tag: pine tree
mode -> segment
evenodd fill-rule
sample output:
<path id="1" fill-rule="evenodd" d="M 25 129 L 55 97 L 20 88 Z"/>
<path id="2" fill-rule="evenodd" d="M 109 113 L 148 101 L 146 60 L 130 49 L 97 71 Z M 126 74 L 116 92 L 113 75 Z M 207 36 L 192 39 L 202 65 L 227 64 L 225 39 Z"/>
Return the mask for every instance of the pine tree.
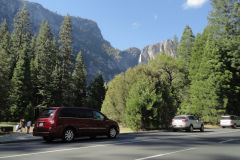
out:
<path id="1" fill-rule="evenodd" d="M 23 48 L 24 44 L 30 44 L 31 37 L 30 30 L 30 24 L 29 13 L 26 7 L 26 5 L 24 5 L 24 7 L 19 10 L 21 11 L 19 11 L 14 19 L 14 29 L 12 33 L 12 37 L 13 47 L 13 52 L 15 55 L 15 60 L 14 64 L 16 65 L 17 61 L 18 61 L 19 55 L 21 51 Z"/>
<path id="2" fill-rule="evenodd" d="M 178 50 L 177 52 L 179 43 L 178 40 L 178 38 L 175 34 L 174 36 L 173 42 L 174 46 L 174 52 L 177 56 L 178 54 Z"/>
<path id="3" fill-rule="evenodd" d="M 9 92 L 11 89 L 11 85 L 9 80 L 11 75 L 12 54 L 11 51 L 11 40 L 7 25 L 6 20 L 4 20 L 0 28 L 0 121 L 6 121 L 8 120 L 6 116 L 4 116 L 8 114 L 9 106 Z"/>
<path id="4" fill-rule="evenodd" d="M 53 103 L 52 101 L 52 106 L 59 106 L 63 105 L 62 102 L 63 101 L 62 98 L 62 93 L 61 78 L 62 80 L 61 73 L 61 65 L 60 56 L 58 53 L 56 56 L 57 60 L 56 58 L 56 63 L 55 67 L 51 76 L 53 81 L 52 82 L 52 97 Z"/>
<path id="5" fill-rule="evenodd" d="M 87 106 L 95 109 L 100 111 L 101 109 L 104 98 L 105 98 L 106 90 L 104 86 L 104 82 L 101 72 L 92 82 L 88 88 L 87 98 L 86 102 Z"/>
<path id="6" fill-rule="evenodd" d="M 33 106 L 37 106 L 38 104 L 37 87 L 37 70 L 36 70 L 34 62 L 35 62 L 35 56 L 36 40 L 36 36 L 35 34 L 32 38 L 29 50 L 29 53 L 30 67 L 31 82 L 32 86 L 32 94 L 31 105 Z"/>
<path id="7" fill-rule="evenodd" d="M 0 41 L 1 43 L 4 37 L 8 31 L 8 27 L 6 19 L 5 18 L 1 25 L 0 30 Z"/>
<path id="8" fill-rule="evenodd" d="M 9 108 L 9 97 L 10 83 L 9 79 L 10 69 L 9 61 L 10 63 L 9 55 L 8 55 L 6 50 L 1 47 L 1 44 L 0 46 L 0 121 L 7 121 L 7 118 L 9 117 L 6 116 Z"/>
<path id="9" fill-rule="evenodd" d="M 230 80 L 231 74 L 228 70 L 225 69 L 225 64 L 221 62 L 223 60 L 221 56 L 223 50 L 221 49 L 222 44 L 220 43 L 219 39 L 214 39 L 211 25 L 205 28 L 205 29 L 202 35 L 197 36 L 195 44 L 193 48 L 193 52 L 191 61 L 190 66 L 190 77 L 191 81 L 190 90 L 189 89 L 190 94 L 189 99 L 185 99 L 179 111 L 180 113 L 189 114 L 194 114 L 199 117 L 203 118 L 204 122 L 214 123 L 216 124 L 219 120 L 219 116 L 223 114 L 226 108 L 227 102 L 228 101 L 224 92 L 223 91 L 224 86 L 226 86 L 226 82 Z"/>
<path id="10" fill-rule="evenodd" d="M 198 78 L 199 68 L 201 64 L 205 46 L 210 32 L 210 27 L 206 27 L 204 30 L 203 34 L 198 33 L 195 40 L 195 43 L 192 49 L 192 55 L 190 60 L 189 69 L 189 79 L 192 81 L 194 81 L 195 78 Z"/>
<path id="11" fill-rule="evenodd" d="M 11 47 L 12 47 L 10 34 L 8 28 L 8 26 L 6 21 L 5 19 L 1 25 L 0 32 L 0 43 L 1 47 L 7 51 L 10 56 L 11 53 Z"/>
<path id="12" fill-rule="evenodd" d="M 10 65 L 10 72 L 8 74 L 10 80 L 11 78 L 13 73 L 14 57 L 15 59 L 12 48 L 12 44 L 11 37 L 9 32 L 8 27 L 6 20 L 4 20 L 1 26 L 0 31 L 0 47 L 5 50 L 3 51 L 6 52 L 8 56 L 9 60 L 9 64 L 7 65 Z"/>
<path id="13" fill-rule="evenodd" d="M 198 96 L 193 94 L 197 94 L 200 92 L 195 92 L 194 87 L 197 89 L 198 88 L 194 86 L 199 84 L 198 82 L 201 77 L 199 74 L 200 74 L 200 68 L 202 61 L 202 60 L 204 53 L 205 44 L 208 38 L 208 33 L 209 35 L 208 29 L 205 29 L 202 35 L 198 33 L 195 40 L 195 43 L 192 49 L 192 55 L 190 60 L 189 69 L 188 67 L 189 72 L 189 76 L 188 77 L 191 82 L 189 88 L 187 88 L 182 100 L 181 106 L 178 110 L 179 114 L 193 114 L 193 108 L 192 107 L 198 104 L 195 104 L 195 102 L 191 102 L 194 100 L 190 97 L 196 96 L 196 97 Z M 197 115 L 196 112 L 197 112 L 202 110 L 202 107 L 201 110 L 200 109 L 195 112 L 194 113 L 195 115 L 200 117 L 202 116 L 200 112 Z"/>
<path id="14" fill-rule="evenodd" d="M 187 24 L 186 26 L 183 33 L 179 44 L 177 49 L 179 60 L 180 60 L 179 63 L 180 64 L 185 77 L 183 80 L 183 84 L 185 84 L 183 88 L 182 87 L 181 96 L 181 101 L 185 100 L 183 99 L 188 99 L 189 95 L 190 95 L 189 91 L 189 87 L 191 82 L 189 79 L 189 68 L 190 62 L 192 55 L 192 48 L 194 44 L 195 38 L 195 37 L 192 32 L 192 30 Z"/>
<path id="15" fill-rule="evenodd" d="M 52 35 L 51 33 L 49 24 L 45 21 L 43 21 L 36 41 L 35 54 L 34 64 L 33 69 L 33 73 L 36 73 L 35 78 L 36 78 L 35 85 L 37 92 L 38 101 L 39 105 L 43 106 L 47 106 L 51 105 L 52 101 L 52 74 L 55 68 L 56 60 L 56 47 L 53 41 Z"/>
<path id="16" fill-rule="evenodd" d="M 225 91 L 225 95 L 223 96 L 227 97 L 228 102 L 226 106 L 226 112 L 229 114 L 239 115 L 240 117 L 240 100 L 239 102 L 240 96 L 240 46 L 240 35 L 237 36 L 235 36 L 229 41 L 224 41 L 225 43 L 224 42 L 225 45 L 224 52 L 228 58 L 225 64 L 226 64 L 226 71 L 230 71 L 231 73 L 231 78 L 228 82 L 226 78 L 226 82 L 225 85 L 223 88 L 224 93 Z"/>
<path id="17" fill-rule="evenodd" d="M 79 52 L 76 59 L 75 68 L 72 75 L 74 87 L 74 99 L 75 97 L 74 104 L 76 106 L 82 106 L 84 103 L 86 96 L 86 91 L 87 79 L 87 75 L 83 59 L 82 54 L 83 53 Z"/>
<path id="18" fill-rule="evenodd" d="M 31 91 L 30 69 L 29 54 L 29 52 L 26 44 L 25 44 L 19 55 L 19 59 L 14 70 L 14 72 L 12 80 L 13 89 L 10 96 L 12 103 L 12 105 L 10 109 L 12 114 L 13 120 L 18 120 L 21 118 L 23 118 L 26 108 L 29 104 L 30 103 L 32 94 Z"/>
<path id="19" fill-rule="evenodd" d="M 210 13 L 208 20 L 210 25 L 215 27 L 215 34 L 223 36 L 223 37 L 228 39 L 232 37 L 234 35 L 239 35 L 240 33 L 240 12 L 239 7 L 240 9 L 240 4 L 239 0 L 223 0 L 225 1 L 212 0 L 211 3 L 213 9 Z"/>
<path id="20" fill-rule="evenodd" d="M 33 35 L 31 41 L 29 48 L 30 54 L 29 55 L 30 61 L 34 60 L 35 56 L 36 42 L 36 35 Z"/>
<path id="21" fill-rule="evenodd" d="M 187 65 L 189 64 L 191 56 L 192 48 L 195 40 L 195 36 L 194 36 L 191 28 L 187 25 L 186 26 L 183 33 L 179 44 L 177 50 L 178 50 L 178 54 L 179 58 L 185 61 Z"/>
<path id="22" fill-rule="evenodd" d="M 62 23 L 60 32 L 59 33 L 59 41 L 60 45 L 59 50 L 61 57 L 61 85 L 62 105 L 71 105 L 73 102 L 73 87 L 71 73 L 73 70 L 73 62 L 72 43 L 72 38 L 71 34 L 72 28 L 71 20 L 69 15 L 67 15 L 64 19 L 63 23 Z"/>

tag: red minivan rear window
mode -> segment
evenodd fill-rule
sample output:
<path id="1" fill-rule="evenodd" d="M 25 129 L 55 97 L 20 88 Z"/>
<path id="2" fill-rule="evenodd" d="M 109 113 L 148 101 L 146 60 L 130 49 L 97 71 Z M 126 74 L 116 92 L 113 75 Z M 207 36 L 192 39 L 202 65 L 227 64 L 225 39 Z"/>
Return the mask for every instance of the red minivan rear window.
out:
<path id="1" fill-rule="evenodd" d="M 39 118 L 52 118 L 55 111 L 55 109 L 47 109 L 45 110 L 41 113 Z"/>

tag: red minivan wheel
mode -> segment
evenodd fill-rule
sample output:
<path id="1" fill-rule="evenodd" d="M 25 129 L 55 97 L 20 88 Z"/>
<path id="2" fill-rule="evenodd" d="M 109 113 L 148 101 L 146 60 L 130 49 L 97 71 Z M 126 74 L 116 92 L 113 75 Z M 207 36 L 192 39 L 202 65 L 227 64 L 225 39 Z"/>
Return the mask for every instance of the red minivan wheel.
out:
<path id="1" fill-rule="evenodd" d="M 109 130 L 108 135 L 108 137 L 112 139 L 115 138 L 116 138 L 117 134 L 117 131 L 115 127 L 111 127 Z"/>
<path id="2" fill-rule="evenodd" d="M 70 142 L 74 140 L 74 136 L 75 136 L 73 129 L 66 129 L 63 134 L 63 137 L 62 138 L 64 142 Z"/>

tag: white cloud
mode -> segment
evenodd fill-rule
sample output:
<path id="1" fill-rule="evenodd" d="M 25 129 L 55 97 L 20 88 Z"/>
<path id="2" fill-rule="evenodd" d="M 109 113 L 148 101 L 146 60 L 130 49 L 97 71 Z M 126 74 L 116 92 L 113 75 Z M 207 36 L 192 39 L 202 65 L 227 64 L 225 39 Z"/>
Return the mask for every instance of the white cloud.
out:
<path id="1" fill-rule="evenodd" d="M 183 8 L 185 9 L 194 8 L 199 8 L 203 6 L 203 4 L 207 2 L 209 0 L 188 0 L 183 4 Z"/>
<path id="2" fill-rule="evenodd" d="M 158 15 L 154 15 L 154 20 L 158 20 Z"/>
<path id="3" fill-rule="evenodd" d="M 138 29 L 140 26 L 140 24 L 136 22 L 133 22 L 131 25 L 133 29 Z"/>

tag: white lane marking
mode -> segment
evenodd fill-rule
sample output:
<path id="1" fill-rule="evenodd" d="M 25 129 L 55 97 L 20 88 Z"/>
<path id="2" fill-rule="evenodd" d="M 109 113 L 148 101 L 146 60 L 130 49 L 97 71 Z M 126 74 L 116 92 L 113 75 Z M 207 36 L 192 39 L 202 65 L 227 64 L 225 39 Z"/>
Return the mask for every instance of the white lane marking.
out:
<path id="1" fill-rule="evenodd" d="M 217 143 L 221 143 L 220 144 L 232 141 L 234 141 L 234 139 L 228 139 L 230 140 L 225 140 Z"/>
<path id="2" fill-rule="evenodd" d="M 183 152 L 196 149 L 197 148 L 188 148 L 190 149 L 181 150 L 167 153 L 156 155 L 142 158 L 136 159 L 134 160 L 142 160 L 149 159 L 153 158 L 160 157 L 168 155 L 177 153 L 182 152 Z"/>
<path id="3" fill-rule="evenodd" d="M 68 151 L 82 149 L 93 148 L 98 147 L 102 147 L 106 145 L 93 145 L 95 146 L 80 147 L 73 148 L 63 149 L 48 151 L 38 152 L 26 154 L 22 154 L 16 155 L 6 156 L 0 157 L 0 159 L 9 158 L 19 157 L 26 156 L 36 155 L 41 154 L 50 153 L 57 152 Z"/>

